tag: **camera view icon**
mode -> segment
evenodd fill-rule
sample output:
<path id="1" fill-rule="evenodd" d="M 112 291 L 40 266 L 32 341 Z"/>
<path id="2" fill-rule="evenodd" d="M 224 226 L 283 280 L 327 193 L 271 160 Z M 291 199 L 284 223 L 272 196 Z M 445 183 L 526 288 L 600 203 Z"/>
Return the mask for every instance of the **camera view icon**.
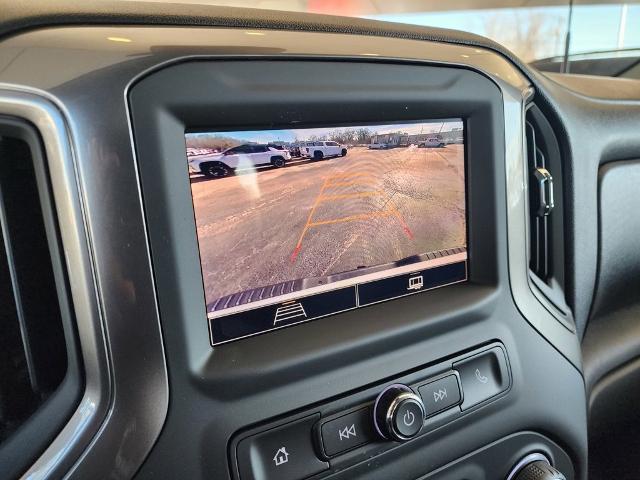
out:
<path id="1" fill-rule="evenodd" d="M 411 291 L 412 290 L 419 290 L 423 288 L 424 284 L 424 280 L 422 275 L 417 275 L 419 276 L 410 277 L 408 282 L 408 286 L 407 290 Z"/>

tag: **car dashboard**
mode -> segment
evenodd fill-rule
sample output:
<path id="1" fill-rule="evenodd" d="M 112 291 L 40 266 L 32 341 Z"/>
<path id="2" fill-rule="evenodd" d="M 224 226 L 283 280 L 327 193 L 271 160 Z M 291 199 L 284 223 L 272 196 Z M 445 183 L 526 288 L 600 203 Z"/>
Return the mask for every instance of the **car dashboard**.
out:
<path id="1" fill-rule="evenodd" d="M 38 409 L 0 445 L 2 478 L 383 479 L 517 479 L 533 464 L 552 478 L 587 479 L 588 420 L 607 414 L 605 376 L 634 358 L 636 346 L 628 327 L 611 328 L 638 305 L 637 220 L 619 218 L 640 179 L 639 88 L 636 82 L 540 74 L 491 41 L 462 33 L 358 20 L 213 7 L 126 6 L 121 14 L 104 12 L 90 3 L 62 17 L 50 12 L 11 12 L 0 42 L 0 138 L 20 141 L 30 153 L 36 208 L 51 278 L 28 280 L 51 292 L 61 329 L 57 338 L 66 366 Z M 20 238 L 11 232 L 24 216 L 11 214 L 24 199 L 3 184 L 2 232 L 10 263 L 20 267 Z M 28 308 L 20 321 L 33 328 L 29 353 L 51 355 L 53 339 L 38 353 L 38 324 L 29 324 Z"/>

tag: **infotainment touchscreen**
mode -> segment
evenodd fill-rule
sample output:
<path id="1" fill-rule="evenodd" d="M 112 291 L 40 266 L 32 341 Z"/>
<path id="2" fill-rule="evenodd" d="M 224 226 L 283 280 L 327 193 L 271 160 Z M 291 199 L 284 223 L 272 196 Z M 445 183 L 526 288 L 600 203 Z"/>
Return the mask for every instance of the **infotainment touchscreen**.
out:
<path id="1" fill-rule="evenodd" d="M 186 148 L 211 342 L 215 345 L 466 280 L 467 264 L 464 122 L 459 118 L 402 123 L 274 130 L 186 132 Z"/>

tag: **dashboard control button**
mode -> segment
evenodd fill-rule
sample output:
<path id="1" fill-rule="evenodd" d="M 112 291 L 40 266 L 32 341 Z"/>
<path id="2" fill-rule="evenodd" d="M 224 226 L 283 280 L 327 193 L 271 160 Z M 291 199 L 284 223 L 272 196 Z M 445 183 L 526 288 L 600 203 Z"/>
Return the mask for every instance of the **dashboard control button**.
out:
<path id="1" fill-rule="evenodd" d="M 478 404 L 502 392 L 508 388 L 509 384 L 509 376 L 506 361 L 503 350 L 499 346 L 455 363 L 453 367 L 459 372 L 464 398 L 461 408 L 464 410 Z"/>
<path id="2" fill-rule="evenodd" d="M 251 436 L 240 441 L 237 448 L 238 467 L 241 480 L 298 480 L 321 472 L 329 468 L 329 464 L 318 459 L 313 448 L 312 437 L 312 428 L 319 418 L 319 415 L 315 415 Z"/>
<path id="3" fill-rule="evenodd" d="M 461 395 L 458 382 L 456 375 L 452 374 L 422 386 L 418 388 L 419 393 L 424 403 L 427 417 L 454 406 L 461 402 Z"/>
<path id="4" fill-rule="evenodd" d="M 371 423 L 371 413 L 370 408 L 363 408 L 356 411 L 332 420 L 326 422 L 321 425 L 321 436 L 325 454 L 330 457 L 372 441 L 375 437 Z"/>
<path id="5" fill-rule="evenodd" d="M 374 409 L 374 424 L 377 432 L 385 439 L 397 441 L 406 441 L 416 436 L 420 431 L 424 423 L 425 413 L 425 408 L 421 398 L 405 385 L 396 384 L 388 387 L 377 397 Z"/>
<path id="6" fill-rule="evenodd" d="M 421 400 L 414 393 L 400 396 L 398 402 L 398 406 L 391 418 L 392 424 L 392 429 L 397 437 L 402 440 L 411 438 L 418 434 L 423 424 L 425 413 Z"/>

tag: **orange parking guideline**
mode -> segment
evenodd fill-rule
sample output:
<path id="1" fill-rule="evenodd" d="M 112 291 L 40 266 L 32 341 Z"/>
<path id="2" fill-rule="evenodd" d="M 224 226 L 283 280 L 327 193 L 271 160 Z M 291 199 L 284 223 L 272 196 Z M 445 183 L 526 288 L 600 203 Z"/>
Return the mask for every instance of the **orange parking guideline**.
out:
<path id="1" fill-rule="evenodd" d="M 291 263 L 295 262 L 302 248 L 302 242 L 307 232 L 311 227 L 334 224 L 380 217 L 394 216 L 398 219 L 405 234 L 411 239 L 413 239 L 413 235 L 402 215 L 393 204 L 388 210 L 384 210 L 348 216 L 335 219 L 325 220 L 314 222 L 312 220 L 314 214 L 319 204 L 324 201 L 328 201 L 351 198 L 366 197 L 381 195 L 385 192 L 378 190 L 347 194 L 323 195 L 325 191 L 328 187 L 347 186 L 376 183 L 375 181 L 364 178 L 357 179 L 360 177 L 372 177 L 372 174 L 364 172 L 350 172 L 348 173 L 336 174 L 328 176 L 325 180 L 315 200 L 291 257 Z M 343 179 L 349 178 L 355 178 L 355 180 L 343 182 L 337 182 L 331 183 L 330 180 Z M 385 204 L 391 200 L 390 197 Z"/>
<path id="2" fill-rule="evenodd" d="M 375 191 L 360 192 L 349 194 L 323 195 L 321 198 L 322 201 L 333 200 L 352 198 L 367 197 L 381 195 L 384 193 L 381 191 L 377 190 Z"/>
<path id="3" fill-rule="evenodd" d="M 327 178 L 334 178 L 332 179 L 343 178 L 364 177 L 370 177 L 374 176 L 370 173 L 366 172 L 345 172 L 347 173 L 335 174 L 331 175 Z"/>
<path id="4" fill-rule="evenodd" d="M 294 250 L 291 256 L 291 262 L 294 263 L 301 249 L 302 241 L 308 229 L 311 222 L 311 219 L 317 207 L 321 200 L 322 195 L 327 185 L 329 176 L 322 185 L 320 192 L 316 198 L 310 212 L 305 225 L 299 237 L 298 241 Z"/>
<path id="5" fill-rule="evenodd" d="M 388 210 L 386 211 L 379 211 L 354 215 L 345 217 L 337 218 L 339 219 L 324 220 L 311 223 L 308 225 L 312 227 L 314 226 L 327 225 L 357 220 L 365 220 L 370 218 L 381 217 L 396 215 L 396 213 L 392 210 Z"/>
<path id="6" fill-rule="evenodd" d="M 348 186 L 357 185 L 368 185 L 375 184 L 375 180 L 352 180 L 354 181 L 336 182 L 327 184 L 327 187 Z"/>

